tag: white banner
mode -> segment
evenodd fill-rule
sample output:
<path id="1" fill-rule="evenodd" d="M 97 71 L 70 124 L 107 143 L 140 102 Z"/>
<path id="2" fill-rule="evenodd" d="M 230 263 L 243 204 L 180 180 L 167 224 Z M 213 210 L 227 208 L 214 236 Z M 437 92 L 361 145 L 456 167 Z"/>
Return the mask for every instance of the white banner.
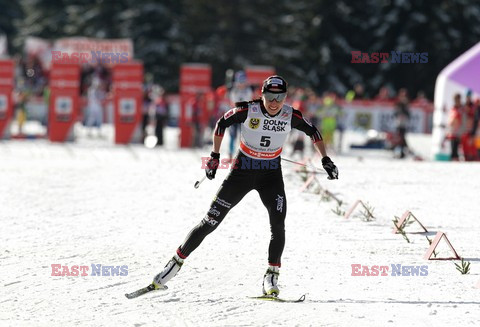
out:
<path id="1" fill-rule="evenodd" d="M 340 104 L 343 108 L 343 121 L 346 129 L 354 130 L 363 129 L 363 130 L 374 129 L 378 131 L 391 132 L 395 131 L 395 111 L 394 102 L 388 101 L 375 101 L 362 100 L 349 102 L 340 100 Z M 431 133 L 432 123 L 433 105 L 430 103 L 417 103 L 413 102 L 409 106 L 410 111 L 409 132 L 418 133 Z"/>

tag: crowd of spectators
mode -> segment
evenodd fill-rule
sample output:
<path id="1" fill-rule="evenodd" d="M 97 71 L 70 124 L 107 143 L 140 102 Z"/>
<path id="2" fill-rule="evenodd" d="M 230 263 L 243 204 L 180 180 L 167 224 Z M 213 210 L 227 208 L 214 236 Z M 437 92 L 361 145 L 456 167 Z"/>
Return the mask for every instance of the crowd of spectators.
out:
<path id="1" fill-rule="evenodd" d="M 398 156 L 404 157 L 408 150 L 405 136 L 410 116 L 409 103 L 426 104 L 430 103 L 423 92 L 419 92 L 415 98 L 410 98 L 405 89 L 395 90 L 385 86 L 380 88 L 377 94 L 372 96 L 366 94 L 363 84 L 356 84 L 344 94 L 327 91 L 321 93 L 311 88 L 289 87 L 287 103 L 300 110 L 306 118 L 320 130 L 327 145 L 337 151 L 341 151 L 343 134 L 345 127 L 343 105 L 347 102 L 359 100 L 371 100 L 389 102 L 395 109 L 396 131 L 395 142 L 399 149 Z M 261 97 L 259 85 L 248 85 L 244 71 L 237 71 L 231 80 L 207 94 L 196 94 L 187 103 L 191 116 L 188 121 L 191 127 L 192 147 L 201 147 L 210 141 L 209 135 L 214 128 L 216 120 L 238 101 Z M 100 136 L 100 128 L 106 117 L 105 107 L 112 98 L 112 82 L 111 69 L 105 65 L 85 65 L 81 67 L 80 93 L 81 99 L 81 122 L 91 130 L 97 128 Z M 48 81 L 49 72 L 35 56 L 23 58 L 16 56 L 16 118 L 20 127 L 29 118 L 25 104 L 32 98 L 42 98 L 47 105 L 49 96 Z M 144 87 L 142 128 L 145 138 L 151 132 L 157 137 L 157 147 L 164 144 L 164 128 L 171 120 L 171 105 L 163 88 L 159 85 L 147 82 Z M 304 134 L 294 132 L 291 137 L 294 151 L 304 151 Z M 231 127 L 229 151 L 232 157 L 237 129 Z M 43 124 L 48 123 L 44 112 Z"/>
<path id="2" fill-rule="evenodd" d="M 47 109 L 50 95 L 49 82 L 49 77 L 50 71 L 37 55 L 31 54 L 23 56 L 18 55 L 14 57 L 15 69 L 15 88 L 14 93 L 15 117 L 18 127 L 18 133 L 23 134 L 23 126 L 26 120 L 36 120 L 46 127 L 47 123 L 48 113 Z M 112 82 L 110 69 L 102 64 L 84 64 L 81 66 L 80 81 L 80 119 L 84 125 L 90 128 L 97 128 L 100 134 L 100 128 L 104 120 L 106 103 L 111 97 L 111 86 Z M 30 103 L 30 110 L 27 110 Z"/>
<path id="3" fill-rule="evenodd" d="M 480 118 L 480 99 L 473 100 L 471 90 L 467 90 L 464 100 L 462 98 L 462 94 L 458 93 L 454 95 L 454 103 L 453 107 L 450 111 L 447 124 L 448 131 L 445 140 L 450 142 L 450 157 L 452 161 L 458 161 L 462 160 L 467 161 L 476 161 L 480 160 L 480 137 L 477 132 Z"/>
<path id="4" fill-rule="evenodd" d="M 332 91 L 326 91 L 322 93 L 317 92 L 311 88 L 305 88 L 290 86 L 288 90 L 287 103 L 302 112 L 305 118 L 317 127 L 321 132 L 325 143 L 333 150 L 340 152 L 342 148 L 343 133 L 346 127 L 345 118 L 343 107 L 346 103 L 359 100 L 382 102 L 387 105 L 392 106 L 394 113 L 395 130 L 391 134 L 392 147 L 396 150 L 394 155 L 399 158 L 403 158 L 410 153 L 406 139 L 410 117 L 410 105 L 431 105 L 432 103 L 425 97 L 425 93 L 421 91 L 413 98 L 409 97 L 407 90 L 403 88 L 397 91 L 385 86 L 380 88 L 377 95 L 372 96 L 366 95 L 363 84 L 356 84 L 343 95 Z M 215 96 L 215 103 L 208 115 L 212 117 L 219 117 L 230 108 L 234 106 L 231 95 L 235 93 L 237 84 L 234 80 L 216 89 Z M 294 152 L 298 151 L 302 153 L 305 146 L 303 133 L 294 132 L 291 136 L 292 147 Z M 252 98 L 260 98 L 260 87 L 255 85 L 247 87 L 251 90 Z M 207 131 L 213 130 L 216 119 L 210 119 Z M 208 140 L 208 132 L 205 140 Z"/>

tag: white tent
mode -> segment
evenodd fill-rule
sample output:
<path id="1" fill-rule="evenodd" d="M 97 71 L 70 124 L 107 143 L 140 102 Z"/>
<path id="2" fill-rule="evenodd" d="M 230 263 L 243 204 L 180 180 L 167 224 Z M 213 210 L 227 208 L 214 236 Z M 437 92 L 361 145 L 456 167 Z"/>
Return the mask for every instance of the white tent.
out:
<path id="1" fill-rule="evenodd" d="M 472 90 L 474 98 L 480 96 L 480 42 L 457 58 L 441 71 L 437 78 L 435 88 L 434 103 L 435 109 L 433 117 L 432 146 L 432 153 L 435 160 L 448 160 L 450 151 L 449 142 L 444 142 L 447 129 L 447 121 L 449 112 L 453 106 L 453 94 L 460 93 L 464 102 L 466 93 L 468 89 Z"/>

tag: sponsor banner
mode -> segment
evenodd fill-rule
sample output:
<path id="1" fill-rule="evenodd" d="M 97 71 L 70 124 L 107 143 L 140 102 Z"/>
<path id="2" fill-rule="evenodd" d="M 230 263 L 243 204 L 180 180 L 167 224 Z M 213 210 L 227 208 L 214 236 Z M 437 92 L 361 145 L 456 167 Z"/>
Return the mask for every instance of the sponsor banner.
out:
<path id="1" fill-rule="evenodd" d="M 143 93 L 142 85 L 143 81 L 143 64 L 139 62 L 130 62 L 125 64 L 118 64 L 113 67 L 113 79 L 115 123 L 115 143 L 119 144 L 138 143 L 142 142 L 142 135 L 140 123 L 141 122 Z"/>
<path id="2" fill-rule="evenodd" d="M 342 121 L 345 128 L 351 130 L 367 130 L 372 129 L 385 132 L 394 132 L 396 129 L 395 111 L 394 102 L 390 101 L 375 101 L 360 100 L 356 101 L 338 101 L 343 109 L 343 114 Z M 414 102 L 409 105 L 411 115 L 409 123 L 409 132 L 418 133 L 431 133 L 432 125 L 433 105 L 429 103 L 416 103 Z"/>
<path id="3" fill-rule="evenodd" d="M 10 138 L 9 129 L 10 123 L 13 116 L 13 105 L 12 96 L 14 81 L 14 62 L 11 60 L 0 60 L 0 139 L 6 138 Z"/>
<path id="4" fill-rule="evenodd" d="M 284 148 L 281 148 L 273 152 L 266 152 L 256 151 L 248 147 L 245 143 L 241 141 L 240 144 L 240 149 L 243 153 L 249 157 L 253 158 L 264 159 L 273 159 L 279 156 Z"/>
<path id="5" fill-rule="evenodd" d="M 179 123 L 180 131 L 180 147 L 190 147 L 192 144 L 192 139 L 193 133 L 192 129 L 193 119 L 193 111 L 192 104 L 195 100 L 196 96 L 201 94 L 204 96 L 195 104 L 201 112 L 196 112 L 195 114 L 198 120 L 204 121 L 207 115 L 206 100 L 206 94 L 211 91 L 212 70 L 210 65 L 198 63 L 189 63 L 187 64 L 183 64 L 180 69 L 180 115 Z"/>
<path id="6" fill-rule="evenodd" d="M 77 118 L 79 110 L 79 101 L 80 87 L 79 83 L 80 79 L 80 66 L 76 64 L 62 64 L 54 63 L 51 68 L 50 81 L 50 88 L 51 90 L 49 108 L 49 120 L 48 137 L 51 142 L 60 142 L 73 141 L 74 137 L 73 132 L 73 126 Z"/>
<path id="7" fill-rule="evenodd" d="M 248 66 L 245 68 L 245 72 L 247 76 L 247 80 L 248 84 L 257 86 L 261 86 L 266 78 L 275 74 L 275 70 L 273 67 L 269 66 Z"/>
<path id="8" fill-rule="evenodd" d="M 72 97 L 64 96 L 57 96 L 55 99 L 55 104 L 54 109 L 57 119 L 59 119 L 58 117 L 70 117 L 73 113 L 73 104 Z"/>
<path id="9" fill-rule="evenodd" d="M 190 95 L 198 93 L 203 93 L 207 92 L 211 90 L 211 81 L 212 71 L 210 65 L 206 64 L 182 64 L 180 72 L 180 93 Z"/>

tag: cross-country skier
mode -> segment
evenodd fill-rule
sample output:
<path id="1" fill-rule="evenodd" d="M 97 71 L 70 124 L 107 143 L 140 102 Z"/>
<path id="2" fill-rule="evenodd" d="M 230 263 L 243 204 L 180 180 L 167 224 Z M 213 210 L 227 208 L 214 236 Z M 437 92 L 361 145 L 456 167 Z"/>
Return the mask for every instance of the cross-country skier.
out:
<path id="1" fill-rule="evenodd" d="M 322 137 L 317 128 L 304 119 L 301 112 L 285 104 L 287 92 L 287 83 L 281 76 L 275 75 L 268 78 L 263 82 L 261 99 L 237 103 L 235 107 L 223 115 L 217 122 L 213 138 L 213 150 L 207 163 L 206 176 L 212 180 L 215 176 L 220 157 L 220 149 L 225 129 L 235 123 L 241 124 L 241 135 L 240 150 L 236 157 L 235 164 L 219 189 L 206 215 L 200 223 L 190 231 L 186 239 L 177 250 L 175 255 L 160 273 L 155 276 L 152 285 L 157 289 L 162 289 L 169 280 L 175 276 L 182 266 L 186 258 L 198 247 L 205 237 L 216 229 L 230 210 L 250 191 L 256 189 L 269 214 L 271 233 L 271 239 L 268 251 L 268 268 L 263 279 L 263 293 L 267 295 L 278 296 L 279 290 L 277 284 L 285 240 L 284 224 L 287 206 L 280 160 L 280 155 L 288 133 L 294 128 L 303 131 L 313 140 L 315 149 L 322 155 L 322 164 L 330 179 L 338 179 L 338 169 L 327 155 Z"/>

